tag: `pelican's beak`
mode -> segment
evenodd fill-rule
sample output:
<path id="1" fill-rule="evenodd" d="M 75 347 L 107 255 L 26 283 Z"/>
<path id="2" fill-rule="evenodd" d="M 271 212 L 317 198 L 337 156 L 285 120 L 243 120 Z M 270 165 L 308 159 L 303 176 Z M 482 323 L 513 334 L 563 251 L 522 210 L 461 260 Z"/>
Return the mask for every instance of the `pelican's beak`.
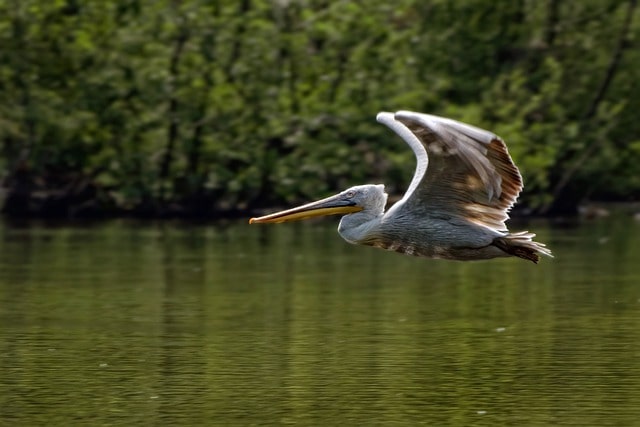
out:
<path id="1" fill-rule="evenodd" d="M 363 208 L 359 206 L 342 194 L 338 194 L 324 199 L 287 210 L 256 218 L 251 218 L 249 221 L 250 224 L 257 223 L 277 223 L 301 220 L 313 217 L 340 214 L 346 214 L 361 211 Z"/>

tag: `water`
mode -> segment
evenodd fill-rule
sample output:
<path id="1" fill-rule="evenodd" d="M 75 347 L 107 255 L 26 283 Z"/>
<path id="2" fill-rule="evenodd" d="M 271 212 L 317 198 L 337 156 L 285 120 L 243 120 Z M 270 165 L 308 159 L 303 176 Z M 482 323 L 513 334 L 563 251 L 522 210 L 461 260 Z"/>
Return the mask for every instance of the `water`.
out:
<path id="1" fill-rule="evenodd" d="M 249 227 L 245 222 L 198 225 L 117 221 L 91 225 L 31 225 L 0 226 L 0 425 L 421 425 L 548 425 L 603 426 L 640 425 L 640 222 L 622 217 L 559 227 L 540 222 L 525 225 L 551 246 L 558 258 L 536 265 L 515 258 L 471 263 L 426 260 L 344 243 L 336 233 L 334 221 Z"/>

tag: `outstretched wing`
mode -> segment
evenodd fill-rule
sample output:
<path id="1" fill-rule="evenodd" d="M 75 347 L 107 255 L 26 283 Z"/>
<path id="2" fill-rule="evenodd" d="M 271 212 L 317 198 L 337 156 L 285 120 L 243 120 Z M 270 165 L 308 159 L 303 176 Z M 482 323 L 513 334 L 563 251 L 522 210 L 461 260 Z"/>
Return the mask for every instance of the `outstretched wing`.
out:
<path id="1" fill-rule="evenodd" d="M 417 158 L 416 172 L 410 185 L 402 200 L 391 208 L 396 211 L 407 209 L 413 212 L 460 218 L 497 230 L 506 230 L 505 222 L 508 218 L 508 212 L 515 202 L 522 188 L 522 177 L 510 157 L 505 143 L 493 133 L 453 120 L 436 116 L 405 111 L 394 113 L 379 113 L 376 119 L 392 129 L 410 145 Z"/>

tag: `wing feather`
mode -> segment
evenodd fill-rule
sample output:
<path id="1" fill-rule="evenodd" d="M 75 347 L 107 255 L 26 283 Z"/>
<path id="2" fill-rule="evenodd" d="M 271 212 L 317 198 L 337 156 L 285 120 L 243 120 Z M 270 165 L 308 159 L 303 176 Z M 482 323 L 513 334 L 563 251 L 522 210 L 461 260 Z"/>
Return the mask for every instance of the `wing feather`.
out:
<path id="1" fill-rule="evenodd" d="M 416 155 L 418 163 L 414 177 L 403 199 L 391 208 L 397 211 L 407 209 L 425 214 L 461 218 L 497 230 L 506 230 L 505 222 L 508 218 L 508 212 L 515 202 L 522 188 L 522 179 L 518 169 L 513 162 L 503 141 L 491 132 L 447 118 L 399 110 L 391 119 L 391 113 L 380 113 L 378 120 L 392 129 L 408 143 Z"/>

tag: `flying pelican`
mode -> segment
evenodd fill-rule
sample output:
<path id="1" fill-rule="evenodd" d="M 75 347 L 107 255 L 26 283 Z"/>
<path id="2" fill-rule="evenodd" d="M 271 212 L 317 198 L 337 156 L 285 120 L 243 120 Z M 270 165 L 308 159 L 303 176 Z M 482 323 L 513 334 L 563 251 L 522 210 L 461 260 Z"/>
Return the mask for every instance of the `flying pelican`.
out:
<path id="1" fill-rule="evenodd" d="M 491 132 L 447 118 L 407 111 L 399 111 L 395 113 L 382 112 L 377 115 L 377 121 L 387 126 L 402 138 L 412 149 L 417 159 L 415 174 L 403 198 L 385 212 L 387 197 L 383 185 L 362 185 L 352 187 L 336 195 L 291 209 L 256 218 L 250 218 L 250 223 L 278 223 L 334 214 L 345 214 L 339 223 L 338 232 L 349 243 L 367 245 L 417 256 L 457 260 L 476 260 L 515 256 L 537 263 L 540 255 L 552 256 L 551 251 L 543 244 L 531 240 L 536 234 L 525 232 L 510 233 L 504 223 L 523 186 L 521 176 L 510 156 L 504 141 Z"/>

